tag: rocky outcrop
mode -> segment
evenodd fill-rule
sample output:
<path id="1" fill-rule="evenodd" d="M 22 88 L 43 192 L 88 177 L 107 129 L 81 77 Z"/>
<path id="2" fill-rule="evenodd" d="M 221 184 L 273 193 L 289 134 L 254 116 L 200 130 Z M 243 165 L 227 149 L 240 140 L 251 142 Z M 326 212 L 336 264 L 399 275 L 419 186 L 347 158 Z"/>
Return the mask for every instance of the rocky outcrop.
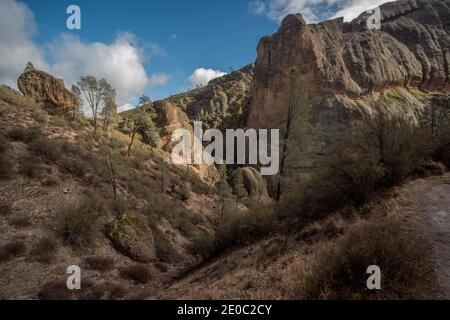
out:
<path id="1" fill-rule="evenodd" d="M 23 73 L 18 80 L 18 88 L 25 96 L 29 96 L 39 103 L 47 104 L 64 109 L 73 110 L 77 105 L 77 101 L 71 92 L 65 88 L 63 80 L 54 77 L 46 72 L 35 70 L 31 70 Z"/>
<path id="2" fill-rule="evenodd" d="M 186 129 L 192 131 L 192 127 L 189 119 L 185 112 L 169 101 L 162 100 L 154 103 L 153 106 L 156 112 L 157 116 L 155 120 L 157 125 L 161 130 L 161 140 L 160 147 L 164 149 L 169 151 L 173 145 L 171 141 L 171 136 L 174 131 L 181 128 Z"/>
<path id="3" fill-rule="evenodd" d="M 108 226 L 107 235 L 111 240 L 115 248 L 127 256 L 138 262 L 150 262 L 155 256 L 155 242 L 152 231 L 148 226 L 144 218 L 139 215 L 132 213 L 126 213 L 112 224 Z"/>
<path id="4" fill-rule="evenodd" d="M 251 92 L 253 80 L 253 65 L 251 64 L 241 69 L 212 80 L 205 86 L 180 94 L 170 97 L 161 101 L 157 101 L 156 104 L 166 102 L 171 104 L 186 112 L 190 119 L 200 120 L 203 121 L 206 127 L 223 129 L 226 128 L 236 128 L 245 126 L 246 121 L 251 100 Z"/>
<path id="5" fill-rule="evenodd" d="M 255 198 L 268 197 L 267 185 L 264 179 L 261 174 L 257 169 L 250 167 L 238 168 L 242 173 L 243 178 L 244 186 L 247 191 L 249 196 Z"/>
<path id="6" fill-rule="evenodd" d="M 382 18 L 381 30 L 368 30 L 366 25 L 367 14 L 362 15 L 350 23 L 344 23 L 341 18 L 317 24 L 307 25 L 301 15 L 289 15 L 283 21 L 278 32 L 271 36 L 262 38 L 258 46 L 254 75 L 254 95 L 247 127 L 260 128 L 281 128 L 285 121 L 289 95 L 289 75 L 293 68 L 299 71 L 306 80 L 313 107 L 314 116 L 317 121 L 327 118 L 326 113 L 334 113 L 337 119 L 348 121 L 349 113 L 355 112 L 359 114 L 372 108 L 373 98 L 387 90 L 406 87 L 406 91 L 399 91 L 402 99 L 417 102 L 414 106 L 414 110 L 422 110 L 427 104 L 426 91 L 437 90 L 445 92 L 450 90 L 450 0 L 405 0 L 381 5 Z M 410 91 L 415 89 L 422 91 L 419 98 Z M 340 126 L 337 121 L 333 126 Z"/>

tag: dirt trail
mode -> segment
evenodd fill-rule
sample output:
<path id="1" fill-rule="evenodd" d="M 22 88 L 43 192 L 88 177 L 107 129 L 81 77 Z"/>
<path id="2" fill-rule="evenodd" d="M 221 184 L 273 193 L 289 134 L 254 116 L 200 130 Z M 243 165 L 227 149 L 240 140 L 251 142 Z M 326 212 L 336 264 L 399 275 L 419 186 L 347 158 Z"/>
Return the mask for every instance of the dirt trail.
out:
<path id="1" fill-rule="evenodd" d="M 420 199 L 420 205 L 425 218 L 425 232 L 431 244 L 436 262 L 436 270 L 439 287 L 436 292 L 437 298 L 444 299 L 450 299 L 450 176 L 446 175 L 444 179 L 439 179 L 424 189 Z"/>

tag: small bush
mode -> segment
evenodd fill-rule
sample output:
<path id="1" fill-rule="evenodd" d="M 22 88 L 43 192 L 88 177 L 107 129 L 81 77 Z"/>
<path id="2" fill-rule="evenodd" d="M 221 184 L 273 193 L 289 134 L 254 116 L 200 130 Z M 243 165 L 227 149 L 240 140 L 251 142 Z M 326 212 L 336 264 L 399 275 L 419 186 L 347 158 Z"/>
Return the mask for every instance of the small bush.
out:
<path id="1" fill-rule="evenodd" d="M 39 294 L 39 298 L 42 300 L 71 300 L 72 298 L 72 291 L 67 288 L 67 284 L 63 281 L 51 281 L 53 282 L 46 283 L 40 290 Z"/>
<path id="2" fill-rule="evenodd" d="M 6 151 L 8 149 L 9 143 L 5 136 L 1 134 L 0 135 L 0 153 L 2 153 Z"/>
<path id="3" fill-rule="evenodd" d="M 99 229 L 98 221 L 103 211 L 103 205 L 101 201 L 92 197 L 86 197 L 78 203 L 68 204 L 63 207 L 60 212 L 61 221 L 60 229 L 66 241 L 74 247 L 80 249 L 82 249 L 92 244 Z"/>
<path id="4" fill-rule="evenodd" d="M 12 171 L 13 166 L 12 162 L 8 156 L 4 154 L 0 154 L 0 179 L 7 179 L 11 177 L 13 173 L 13 169 Z"/>
<path id="5" fill-rule="evenodd" d="M 37 178 L 39 177 L 42 170 L 42 169 L 39 164 L 35 161 L 35 158 L 29 157 L 31 158 L 22 159 L 20 164 L 18 170 L 19 173 L 26 176 L 30 178 Z"/>
<path id="6" fill-rule="evenodd" d="M 8 133 L 9 138 L 27 143 L 29 143 L 37 139 L 41 136 L 42 133 L 39 129 L 35 127 L 27 128 L 20 127 L 16 127 L 16 128 L 11 129 Z"/>
<path id="7" fill-rule="evenodd" d="M 85 175 L 86 165 L 81 159 L 75 158 L 64 157 L 62 161 L 62 166 L 70 173 L 77 177 L 82 177 Z"/>
<path id="8" fill-rule="evenodd" d="M 9 223 L 13 226 L 17 228 L 23 228 L 28 227 L 31 225 L 31 221 L 29 217 L 24 214 L 22 214 L 11 218 L 9 221 Z"/>
<path id="9" fill-rule="evenodd" d="M 140 264 L 136 264 L 121 269 L 120 272 L 120 276 L 124 279 L 129 280 L 135 283 L 140 284 L 144 284 L 150 281 L 151 279 L 151 274 L 149 270 L 146 266 Z"/>
<path id="10" fill-rule="evenodd" d="M 92 256 L 94 257 L 89 257 L 85 259 L 85 262 L 89 269 L 93 270 L 104 271 L 109 271 L 113 269 L 114 267 L 114 261 L 112 258 L 108 257 L 96 256 Z"/>
<path id="11" fill-rule="evenodd" d="M 30 143 L 31 148 L 35 153 L 43 156 L 52 161 L 54 161 L 58 160 L 61 155 L 61 150 L 60 146 L 58 142 L 53 140 L 42 136 L 35 139 Z"/>
<path id="12" fill-rule="evenodd" d="M 446 170 L 446 166 L 444 164 L 436 162 L 429 160 L 430 161 L 425 161 L 420 164 L 414 171 L 414 174 L 420 177 L 427 177 L 432 176 L 441 175 L 445 174 Z"/>
<path id="13" fill-rule="evenodd" d="M 4 216 L 3 217 L 10 215 L 12 211 L 11 208 L 11 206 L 7 204 L 0 204 L 0 216 Z"/>
<path id="14" fill-rule="evenodd" d="M 35 260 L 41 263 L 49 264 L 50 263 L 55 259 L 55 255 L 57 248 L 57 243 L 55 239 L 51 237 L 46 237 L 41 239 L 32 247 L 30 254 L 30 255 L 34 261 Z"/>
<path id="15" fill-rule="evenodd" d="M 0 262 L 9 260 L 17 256 L 23 255 L 25 253 L 26 249 L 26 248 L 25 244 L 21 241 L 12 241 L 2 246 L 4 247 L 0 247 Z"/>
<path id="16" fill-rule="evenodd" d="M 153 226 L 152 229 L 155 241 L 155 251 L 156 255 L 160 261 L 167 263 L 174 263 L 180 260 L 180 256 L 178 252 L 174 247 L 169 239 L 163 233 L 157 226 Z"/>
<path id="17" fill-rule="evenodd" d="M 212 254 L 215 249 L 216 244 L 215 243 L 215 238 L 214 234 L 211 234 L 207 232 L 198 232 L 192 239 L 190 244 L 188 248 L 189 252 L 194 255 L 199 256 L 204 259 L 208 258 Z"/>
<path id="18" fill-rule="evenodd" d="M 46 177 L 45 179 L 41 181 L 41 185 L 44 187 L 53 187 L 58 186 L 60 182 L 58 178 L 56 177 Z"/>
<path id="19" fill-rule="evenodd" d="M 324 247 L 318 252 L 304 276 L 304 280 L 299 282 L 301 296 L 296 298 L 311 299 L 411 299 L 423 298 L 426 292 L 426 288 L 431 278 L 432 264 L 427 255 L 426 246 L 423 241 L 414 235 L 401 231 L 395 223 L 369 223 L 365 222 L 352 227 L 341 240 Z M 372 265 L 376 265 L 380 267 L 382 274 L 382 290 L 369 291 L 366 286 L 367 276 L 367 268 Z"/>

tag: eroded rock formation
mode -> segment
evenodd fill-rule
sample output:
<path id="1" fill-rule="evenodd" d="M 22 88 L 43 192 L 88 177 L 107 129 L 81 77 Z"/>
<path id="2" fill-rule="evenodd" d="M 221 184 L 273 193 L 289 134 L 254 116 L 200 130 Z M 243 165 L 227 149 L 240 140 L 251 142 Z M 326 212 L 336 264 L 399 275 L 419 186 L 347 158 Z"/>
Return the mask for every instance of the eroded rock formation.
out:
<path id="1" fill-rule="evenodd" d="M 408 100 L 409 112 L 423 111 L 429 101 L 428 92 L 433 91 L 445 92 L 450 90 L 449 76 L 450 72 L 450 0 L 405 0 L 381 5 L 382 18 L 381 30 L 368 30 L 366 26 L 367 14 L 362 15 L 350 23 L 344 23 L 341 18 L 317 24 L 307 25 L 300 14 L 287 16 L 282 23 L 278 32 L 271 36 L 262 38 L 258 47 L 254 75 L 254 96 L 247 127 L 260 128 L 281 128 L 285 120 L 289 94 L 288 84 L 289 74 L 294 67 L 301 72 L 307 81 L 315 118 L 321 125 L 338 127 L 340 122 L 349 122 L 355 111 L 359 116 L 372 110 L 374 101 L 387 92 L 387 98 L 399 95 L 400 100 L 392 99 L 385 104 L 390 106 L 401 105 L 402 100 Z"/>
<path id="2" fill-rule="evenodd" d="M 49 104 L 56 107 L 72 110 L 77 106 L 77 101 L 70 91 L 65 88 L 63 80 L 56 78 L 45 72 L 37 70 L 30 70 L 23 73 L 18 80 L 18 88 L 23 94 L 32 98 L 38 102 L 38 103 Z"/>

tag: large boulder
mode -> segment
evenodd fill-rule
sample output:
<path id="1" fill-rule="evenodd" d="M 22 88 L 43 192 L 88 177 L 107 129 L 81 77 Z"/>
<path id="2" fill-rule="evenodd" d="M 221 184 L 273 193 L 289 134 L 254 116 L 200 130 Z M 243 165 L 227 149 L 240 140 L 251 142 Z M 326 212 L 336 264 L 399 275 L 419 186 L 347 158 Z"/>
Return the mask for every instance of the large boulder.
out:
<path id="1" fill-rule="evenodd" d="M 155 258 L 155 242 L 152 231 L 145 220 L 145 218 L 138 214 L 127 212 L 113 223 L 108 226 L 107 231 L 107 235 L 111 240 L 115 248 L 127 256 L 136 261 L 146 263 Z"/>
<path id="2" fill-rule="evenodd" d="M 250 196 L 255 198 L 268 197 L 267 185 L 264 179 L 258 170 L 252 167 L 243 167 L 243 168 L 236 169 L 242 171 L 244 186 Z"/>
<path id="3" fill-rule="evenodd" d="M 33 98 L 37 103 L 49 104 L 55 107 L 71 110 L 77 106 L 77 101 L 73 94 L 65 88 L 63 80 L 56 78 L 45 72 L 37 70 L 28 70 L 19 76 L 18 83 L 18 88 L 24 95 Z"/>

